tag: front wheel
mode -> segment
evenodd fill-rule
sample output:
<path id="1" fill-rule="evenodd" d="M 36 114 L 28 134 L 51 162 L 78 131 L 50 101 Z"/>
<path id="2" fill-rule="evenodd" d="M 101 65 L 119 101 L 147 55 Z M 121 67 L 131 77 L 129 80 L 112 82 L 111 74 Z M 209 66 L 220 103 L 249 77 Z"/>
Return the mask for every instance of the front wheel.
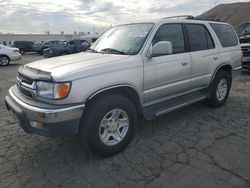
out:
<path id="1" fill-rule="evenodd" d="M 132 137 L 134 133 L 135 128 L 137 121 L 137 113 L 135 108 L 131 101 L 125 97 L 120 95 L 114 94 L 109 94 L 104 96 L 98 97 L 89 107 L 83 126 L 86 126 L 86 131 L 87 141 L 90 148 L 94 153 L 98 155 L 103 157 L 107 157 L 115 154 L 121 151 L 128 144 Z"/>
<path id="2" fill-rule="evenodd" d="M 1 66 L 5 66 L 9 64 L 10 63 L 10 59 L 8 57 L 4 55 L 0 56 L 0 64 Z"/>
<path id="3" fill-rule="evenodd" d="M 228 97 L 230 91 L 231 85 L 231 79 L 230 74 L 224 71 L 219 71 L 221 72 L 218 72 L 214 79 L 212 84 L 211 86 L 211 90 L 210 97 L 207 101 L 210 107 L 219 107 L 223 105 L 226 101 Z"/>

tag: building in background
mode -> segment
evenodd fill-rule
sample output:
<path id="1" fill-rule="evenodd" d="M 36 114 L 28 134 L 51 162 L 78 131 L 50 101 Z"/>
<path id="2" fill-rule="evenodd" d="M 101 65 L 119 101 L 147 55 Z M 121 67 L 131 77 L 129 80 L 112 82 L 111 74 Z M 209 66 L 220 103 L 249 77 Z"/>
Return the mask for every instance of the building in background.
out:
<path id="1" fill-rule="evenodd" d="M 10 34 L 0 33 L 0 44 L 4 44 L 5 45 L 10 46 L 12 41 L 27 41 L 40 42 L 48 40 L 57 40 L 70 41 L 70 40 L 83 38 L 87 35 L 83 32 L 79 32 L 81 33 L 74 32 L 74 34 L 64 34 L 64 33 L 62 30 L 60 34 L 50 34 L 49 30 L 48 32 L 47 30 L 45 34 Z M 92 34 L 95 35 L 97 34 Z M 91 33 L 90 35 L 92 35 Z"/>

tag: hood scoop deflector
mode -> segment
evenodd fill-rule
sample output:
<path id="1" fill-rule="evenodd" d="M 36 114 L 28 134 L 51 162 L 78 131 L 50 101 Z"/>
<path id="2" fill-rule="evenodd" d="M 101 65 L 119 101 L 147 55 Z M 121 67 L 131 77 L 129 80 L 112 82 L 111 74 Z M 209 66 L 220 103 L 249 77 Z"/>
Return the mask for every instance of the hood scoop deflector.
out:
<path id="1" fill-rule="evenodd" d="M 19 73 L 28 77 L 35 81 L 53 81 L 52 77 L 50 72 L 48 72 L 32 68 L 28 66 L 22 65 L 24 66 L 21 66 L 18 70 Z"/>

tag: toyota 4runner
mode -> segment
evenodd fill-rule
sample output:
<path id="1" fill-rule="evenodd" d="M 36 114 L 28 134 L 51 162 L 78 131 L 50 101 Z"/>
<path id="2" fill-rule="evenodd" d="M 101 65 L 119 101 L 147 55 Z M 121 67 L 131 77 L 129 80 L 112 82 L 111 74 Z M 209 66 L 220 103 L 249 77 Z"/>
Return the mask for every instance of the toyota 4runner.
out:
<path id="1" fill-rule="evenodd" d="M 41 60 L 19 67 L 17 78 L 17 83 L 9 89 L 9 93 L 5 100 L 7 108 L 13 115 L 25 132 L 47 136 L 80 135 L 85 138 L 91 150 L 95 153 L 102 156 L 110 156 L 120 151 L 128 144 L 132 137 L 137 124 L 138 115 L 142 114 L 146 119 L 151 119 L 199 101 L 206 99 L 210 107 L 220 107 L 227 101 L 231 86 L 233 71 L 240 68 L 242 54 L 238 38 L 232 26 L 220 22 L 199 20 L 192 18 L 186 18 L 180 19 L 167 18 L 154 22 L 135 23 L 113 27 L 104 33 L 93 45 L 88 51 L 78 54 Z"/>

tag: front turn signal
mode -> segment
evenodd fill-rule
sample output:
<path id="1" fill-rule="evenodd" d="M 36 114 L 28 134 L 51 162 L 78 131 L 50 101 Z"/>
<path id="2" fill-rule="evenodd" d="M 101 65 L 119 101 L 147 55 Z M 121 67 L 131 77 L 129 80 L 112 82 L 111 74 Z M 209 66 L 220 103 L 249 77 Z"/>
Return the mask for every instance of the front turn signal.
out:
<path id="1" fill-rule="evenodd" d="M 57 83 L 54 88 L 54 98 L 57 99 L 62 99 L 67 97 L 70 91 L 70 86 L 71 86 L 69 82 L 67 83 Z"/>

